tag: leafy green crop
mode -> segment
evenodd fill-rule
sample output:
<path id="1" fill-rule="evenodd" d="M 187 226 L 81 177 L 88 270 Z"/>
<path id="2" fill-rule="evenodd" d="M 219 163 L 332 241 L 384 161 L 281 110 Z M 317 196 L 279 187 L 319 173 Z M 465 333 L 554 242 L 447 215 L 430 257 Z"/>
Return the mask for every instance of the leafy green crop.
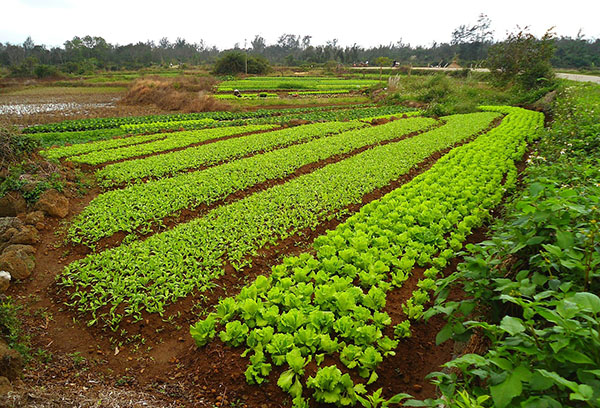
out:
<path id="1" fill-rule="evenodd" d="M 434 279 L 439 270 L 455 253 L 448 248 L 451 239 L 463 242 L 472 229 L 484 221 L 488 213 L 501 199 L 506 189 L 513 187 L 516 181 L 514 161 L 522 157 L 528 142 L 536 137 L 543 122 L 542 114 L 517 108 L 495 107 L 490 109 L 508 114 L 500 125 L 467 145 L 453 149 L 430 169 L 402 187 L 367 205 L 345 222 L 314 241 L 314 255 L 307 253 L 285 259 L 273 268 L 269 277 L 260 276 L 254 283 L 243 288 L 234 301 L 224 300 L 228 310 L 227 321 L 247 322 L 234 303 L 241 305 L 251 298 L 258 307 L 256 316 L 276 305 L 281 315 L 275 323 L 261 328 L 272 327 L 270 343 L 246 342 L 247 351 L 263 347 L 275 364 L 284 364 L 283 356 L 297 347 L 303 357 L 312 358 L 321 366 L 325 354 L 339 353 L 340 362 L 348 368 L 356 371 L 369 383 L 377 381 L 376 369 L 385 356 L 393 355 L 396 341 L 383 335 L 382 328 L 391 324 L 391 319 L 384 312 L 387 294 L 394 286 L 400 286 L 425 252 L 431 257 L 421 262 L 429 269 L 411 298 L 412 305 L 423 307 L 436 284 Z M 320 367 L 315 376 L 306 380 L 306 387 L 312 390 L 315 401 L 345 406 L 359 402 L 366 407 L 400 401 L 408 396 L 401 394 L 388 401 L 381 401 L 380 390 L 368 397 L 360 396 L 365 393 L 364 384 L 354 384 L 348 374 L 343 375 L 337 366 Z M 281 330 L 294 330 L 298 333 L 309 326 L 320 343 L 307 345 Z M 396 335 L 401 338 L 410 336 L 410 324 L 407 320 L 396 327 Z M 443 127 L 408 140 L 419 140 L 422 145 L 427 134 L 443 132 Z M 294 406 L 306 406 L 306 401 L 294 397 Z M 365 282 L 365 289 L 354 285 L 356 278 Z M 219 314 L 211 314 L 206 319 L 218 318 Z M 355 171 L 365 168 L 365 164 L 355 167 Z"/>
<path id="2" fill-rule="evenodd" d="M 196 290 L 203 291 L 210 287 L 212 280 L 223 273 L 223 260 L 238 269 L 250 264 L 251 258 L 263 246 L 273 244 L 306 228 L 315 228 L 321 221 L 334 218 L 344 207 L 359 202 L 365 194 L 394 180 L 434 152 L 448 147 L 486 128 L 496 115 L 469 114 L 449 117 L 446 125 L 408 139 L 374 148 L 269 189 L 209 212 L 206 216 L 153 236 L 142 242 L 137 242 L 88 256 L 67 266 L 60 279 L 61 285 L 71 288 L 71 306 L 93 314 L 92 323 L 101 318 L 114 328 L 125 314 L 140 319 L 142 311 L 162 313 L 167 304 Z M 299 305 L 310 301 L 309 286 L 304 286 L 295 291 L 281 295 L 287 304 Z M 340 309 L 350 309 L 355 301 L 363 299 L 355 293 L 353 298 L 339 298 L 336 304 Z M 373 307 L 381 307 L 381 302 L 374 294 L 368 302 Z M 111 304 L 111 311 L 96 315 L 97 311 L 107 304 Z M 285 327 L 292 328 L 297 322 L 290 315 Z M 123 312 L 117 311 L 121 303 L 126 305 Z M 332 263 L 329 270 L 336 270 L 336 265 Z"/>
<path id="3" fill-rule="evenodd" d="M 198 172 L 186 173 L 173 177 L 130 186 L 123 189 L 110 191 L 96 197 L 77 217 L 69 231 L 69 235 L 73 241 L 84 239 L 91 242 L 119 231 L 129 232 L 146 223 L 163 218 L 185 208 L 190 209 L 202 204 L 209 204 L 232 193 L 262 182 L 287 176 L 295 170 L 307 164 L 312 163 L 365 146 L 398 137 L 433 125 L 435 120 L 427 118 L 415 118 L 390 123 L 379 127 L 359 129 L 320 139 L 221 165 Z"/>
<path id="4" fill-rule="evenodd" d="M 94 151 L 86 154 L 70 157 L 70 161 L 92 165 L 96 165 L 107 162 L 133 158 L 139 156 L 156 153 L 188 146 L 192 144 L 233 135 L 240 135 L 253 132 L 275 129 L 276 125 L 249 125 L 245 126 L 237 126 L 180 132 L 145 136 L 145 138 L 152 140 L 146 143 L 140 143 L 133 145 Z M 157 136 L 162 135 L 161 140 L 153 140 L 149 136 Z M 126 140 L 132 138 L 127 138 L 119 140 Z"/>
<path id="5" fill-rule="evenodd" d="M 221 141 L 213 144 L 199 146 L 155 156 L 108 165 L 96 173 L 103 185 L 107 186 L 120 184 L 128 181 L 146 177 L 160 178 L 167 175 L 186 170 L 217 163 L 225 160 L 242 157 L 248 154 L 285 146 L 343 131 L 364 126 L 361 122 L 347 122 L 345 123 L 320 123 L 296 127 Z"/>

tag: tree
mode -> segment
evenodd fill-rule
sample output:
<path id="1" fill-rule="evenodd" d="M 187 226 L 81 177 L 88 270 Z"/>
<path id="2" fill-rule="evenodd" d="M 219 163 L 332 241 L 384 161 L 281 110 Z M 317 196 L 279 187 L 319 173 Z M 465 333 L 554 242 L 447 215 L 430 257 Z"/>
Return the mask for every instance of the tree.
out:
<path id="1" fill-rule="evenodd" d="M 217 60 L 214 66 L 214 73 L 222 75 L 244 73 L 246 68 L 246 60 L 247 62 L 248 73 L 255 74 L 267 73 L 270 68 L 268 63 L 264 58 L 255 56 L 246 56 L 245 53 L 238 51 L 232 51 L 225 54 Z"/>
<path id="2" fill-rule="evenodd" d="M 527 31 L 527 27 L 516 33 L 510 33 L 505 41 L 496 44 L 489 48 L 486 64 L 495 78 L 504 83 L 513 82 L 528 90 L 544 85 L 554 78 L 551 62 L 554 52 L 554 35 L 551 28 L 539 39 Z"/>
<path id="3" fill-rule="evenodd" d="M 383 66 L 390 66 L 392 61 L 391 60 L 390 58 L 386 57 L 380 57 L 376 58 L 375 62 L 379 67 L 380 65 L 380 76 L 379 80 L 383 79 L 382 78 L 382 74 Z"/>
<path id="4" fill-rule="evenodd" d="M 255 35 L 255 39 L 251 41 L 251 45 L 254 52 L 257 53 L 262 53 L 264 50 L 266 46 L 266 42 L 264 38 L 263 37 L 259 35 Z"/>
<path id="5" fill-rule="evenodd" d="M 483 43 L 492 41 L 494 31 L 490 29 L 491 25 L 491 20 L 484 13 L 480 14 L 476 23 L 472 26 L 462 25 L 457 28 L 453 31 L 451 43 L 452 45 L 468 43 Z"/>
<path id="6" fill-rule="evenodd" d="M 476 62 L 485 59 L 487 49 L 492 42 L 494 32 L 491 28 L 491 20 L 484 14 L 480 14 L 476 23 L 470 26 L 462 25 L 455 29 L 452 34 L 451 45 L 457 49 L 457 53 L 460 59 L 464 62 Z"/>

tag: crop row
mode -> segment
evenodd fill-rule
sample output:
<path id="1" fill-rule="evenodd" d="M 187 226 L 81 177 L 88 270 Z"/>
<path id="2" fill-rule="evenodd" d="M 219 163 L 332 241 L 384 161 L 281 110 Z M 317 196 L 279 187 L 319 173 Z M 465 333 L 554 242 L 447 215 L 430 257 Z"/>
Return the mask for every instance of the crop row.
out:
<path id="1" fill-rule="evenodd" d="M 210 127 L 220 122 L 210 118 L 204 118 L 206 119 L 186 120 L 179 121 L 159 122 L 161 121 L 146 123 L 121 125 L 120 127 L 124 132 L 132 134 L 139 133 L 155 133 L 164 130 L 177 130 L 181 129 L 190 130 L 202 127 Z"/>
<path id="2" fill-rule="evenodd" d="M 61 146 L 66 144 L 83 143 L 104 140 L 116 137 L 124 136 L 127 133 L 118 128 L 110 128 L 108 129 L 101 129 L 82 131 L 49 132 L 43 133 L 34 133 L 27 135 L 39 142 L 41 147 L 46 148 L 54 146 Z"/>
<path id="3" fill-rule="evenodd" d="M 60 278 L 61 285 L 70 288 L 70 305 L 80 311 L 93 313 L 91 323 L 101 319 L 115 329 L 125 314 L 140 320 L 142 310 L 163 314 L 166 305 L 196 290 L 203 291 L 213 286 L 212 280 L 223 273 L 223 263 L 227 262 L 237 269 L 251 264 L 251 258 L 263 247 L 274 244 L 302 230 L 315 228 L 319 223 L 340 215 L 340 211 L 351 204 L 359 203 L 364 195 L 395 180 L 434 152 L 448 147 L 484 129 L 489 123 L 480 123 L 475 127 L 466 115 L 457 127 L 450 127 L 444 132 L 445 126 L 395 143 L 379 146 L 274 187 L 212 210 L 207 215 L 146 239 L 88 256 L 67 266 Z"/>
<path id="4" fill-rule="evenodd" d="M 297 108 L 281 109 L 261 109 L 251 112 L 235 112 L 223 111 L 180 114 L 138 116 L 107 118 L 95 118 L 89 119 L 69 120 L 61 122 L 29 127 L 23 130 L 24 133 L 36 133 L 78 131 L 114 128 L 118 128 L 122 125 L 148 123 L 206 119 L 207 118 L 218 120 L 230 120 L 256 118 L 304 112 L 312 112 L 335 109 L 340 107 L 334 106 L 326 107 Z M 356 105 L 357 109 L 369 105 Z"/>
<path id="5" fill-rule="evenodd" d="M 334 122 L 318 123 L 283 129 L 265 133 L 254 134 L 241 138 L 235 138 L 217 142 L 213 144 L 194 147 L 179 151 L 123 162 L 108 165 L 96 173 L 104 186 L 118 185 L 129 181 L 148 177 L 159 178 L 182 171 L 201 167 L 227 160 L 244 156 L 252 153 L 269 150 L 278 147 L 282 147 L 339 132 L 364 126 L 364 123 L 357 122 Z"/>
<path id="6" fill-rule="evenodd" d="M 400 339 L 410 335 L 410 324 L 402 323 L 396 327 L 394 339 L 383 335 L 383 330 L 392 323 L 386 309 L 388 294 L 395 288 L 401 288 L 416 264 L 427 268 L 411 298 L 412 307 L 404 306 L 405 313 L 419 315 L 428 299 L 428 291 L 435 288 L 435 277 L 460 248 L 472 229 L 482 223 L 493 207 L 499 203 L 507 188 L 514 186 L 516 179 L 515 161 L 523 156 L 528 142 L 534 138 L 543 124 L 543 115 L 518 108 L 495 107 L 490 110 L 508 113 L 501 125 L 467 145 L 455 149 L 441 159 L 428 171 L 379 200 L 366 205 L 347 221 L 314 241 L 314 256 L 308 253 L 285 258 L 281 264 L 273 267 L 270 277 L 260 276 L 253 283 L 243 288 L 238 296 L 222 299 L 212 313 L 189 329 L 198 346 L 206 345 L 219 331 L 220 340 L 232 346 L 245 346 L 244 356 L 250 354 L 250 362 L 245 373 L 248 384 L 260 384 L 268 378 L 273 365 L 289 368 L 280 375 L 277 384 L 292 396 L 295 408 L 308 406 L 302 395 L 304 386 L 311 389 L 313 398 L 318 402 L 346 406 L 364 401 L 366 389 L 362 383 L 356 384 L 335 365 L 323 366 L 326 355 L 336 355 L 346 368 L 353 369 L 370 384 L 377 381 L 376 369 L 386 356 L 393 355 Z M 314 376 L 305 379 L 304 366 L 313 359 L 319 367 Z"/>
<path id="7" fill-rule="evenodd" d="M 89 204 L 75 220 L 69 231 L 70 238 L 76 242 L 83 240 L 93 242 L 119 231 L 131 232 L 136 228 L 151 222 L 173 214 L 178 210 L 194 208 L 202 204 L 209 204 L 230 194 L 268 180 L 283 178 L 303 166 L 363 147 L 399 137 L 434 125 L 436 121 L 429 118 L 414 118 L 394 122 L 383 126 L 364 128 L 350 131 L 235 161 L 201 171 L 182 174 L 174 177 L 137 184 L 122 189 L 105 192 L 94 199 Z M 462 119 L 458 117 L 448 118 L 450 125 Z M 490 121 L 482 116 L 483 121 Z"/>
<path id="8" fill-rule="evenodd" d="M 218 87 L 219 92 L 233 91 L 235 89 L 242 90 L 275 90 L 279 89 L 284 90 L 290 89 L 333 90 L 341 90 L 356 89 L 377 84 L 381 81 L 372 80 L 328 78 L 306 77 L 252 77 L 244 79 L 222 82 Z"/>
<path id="9" fill-rule="evenodd" d="M 193 144 L 224 137 L 274 129 L 277 125 L 249 125 L 245 126 L 237 126 L 188 131 L 184 131 L 166 134 L 164 138 L 160 140 L 153 141 L 105 150 L 95 151 L 82 155 L 71 157 L 68 160 L 78 163 L 93 165 L 124 159 L 128 159 L 149 154 L 157 153 L 188 146 Z"/>

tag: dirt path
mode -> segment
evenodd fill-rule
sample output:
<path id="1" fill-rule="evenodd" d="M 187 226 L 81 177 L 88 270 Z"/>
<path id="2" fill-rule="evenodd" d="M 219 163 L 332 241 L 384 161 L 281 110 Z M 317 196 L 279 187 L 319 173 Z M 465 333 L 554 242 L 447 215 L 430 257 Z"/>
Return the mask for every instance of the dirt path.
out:
<path id="1" fill-rule="evenodd" d="M 558 78 L 571 80 L 581 82 L 590 82 L 598 84 L 600 84 L 600 76 L 584 75 L 580 74 L 560 73 L 555 73 Z"/>

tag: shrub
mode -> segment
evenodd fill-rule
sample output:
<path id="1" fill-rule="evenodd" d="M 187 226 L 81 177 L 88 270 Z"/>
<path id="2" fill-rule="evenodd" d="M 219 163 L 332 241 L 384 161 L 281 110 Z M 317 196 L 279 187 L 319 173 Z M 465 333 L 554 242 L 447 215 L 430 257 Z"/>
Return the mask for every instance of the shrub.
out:
<path id="1" fill-rule="evenodd" d="M 505 41 L 494 45 L 489 49 L 486 64 L 497 81 L 504 84 L 512 82 L 521 86 L 527 90 L 547 85 L 553 80 L 554 76 L 550 60 L 554 54 L 554 36 L 549 30 L 539 40 L 532 34 L 522 30 L 517 33 L 510 33 Z"/>
<path id="2" fill-rule="evenodd" d="M 214 66 L 213 73 L 220 75 L 246 73 L 246 62 L 247 64 L 247 73 L 252 74 L 262 74 L 267 73 L 270 69 L 268 61 L 262 57 L 249 55 L 239 51 L 232 51 L 227 53 L 217 60 Z"/>

